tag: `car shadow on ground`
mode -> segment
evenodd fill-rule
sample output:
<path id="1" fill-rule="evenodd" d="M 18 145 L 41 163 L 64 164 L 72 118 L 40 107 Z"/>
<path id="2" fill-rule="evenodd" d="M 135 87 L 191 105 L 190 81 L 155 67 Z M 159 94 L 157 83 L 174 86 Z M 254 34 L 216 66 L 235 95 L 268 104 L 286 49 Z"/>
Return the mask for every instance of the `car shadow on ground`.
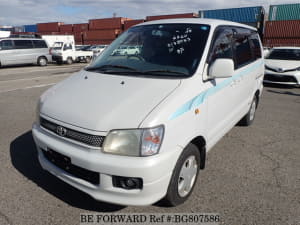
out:
<path id="1" fill-rule="evenodd" d="M 290 91 L 281 91 L 267 90 L 269 92 L 279 94 L 289 95 L 296 96 L 300 96 L 300 94 L 297 94 Z"/>
<path id="2" fill-rule="evenodd" d="M 115 205 L 107 203 L 100 202 L 95 200 L 88 195 L 76 189 L 62 181 L 46 171 L 42 169 L 38 161 L 36 148 L 32 137 L 31 130 L 14 139 L 10 145 L 10 150 L 11 160 L 14 167 L 22 174 L 43 189 L 57 198 L 65 202 L 70 205 L 81 209 L 99 212 L 114 212 L 126 208 L 123 206 Z"/>

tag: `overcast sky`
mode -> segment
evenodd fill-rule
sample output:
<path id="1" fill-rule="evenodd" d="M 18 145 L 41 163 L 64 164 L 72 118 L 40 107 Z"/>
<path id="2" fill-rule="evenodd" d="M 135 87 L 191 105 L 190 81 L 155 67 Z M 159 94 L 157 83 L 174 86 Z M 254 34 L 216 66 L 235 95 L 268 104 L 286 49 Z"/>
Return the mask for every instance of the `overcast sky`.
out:
<path id="1" fill-rule="evenodd" d="M 0 25 L 18 25 L 33 24 L 43 22 L 56 22 L 56 21 L 68 23 L 86 23 L 89 19 L 98 18 L 103 18 L 112 17 L 115 12 L 117 17 L 127 17 L 135 19 L 142 19 L 147 16 L 154 15 L 197 12 L 201 10 L 227 8 L 231 8 L 249 6 L 264 6 L 267 11 L 270 4 L 278 4 L 299 3 L 299 0 L 213 0 L 132 0 L 0 0 Z"/>

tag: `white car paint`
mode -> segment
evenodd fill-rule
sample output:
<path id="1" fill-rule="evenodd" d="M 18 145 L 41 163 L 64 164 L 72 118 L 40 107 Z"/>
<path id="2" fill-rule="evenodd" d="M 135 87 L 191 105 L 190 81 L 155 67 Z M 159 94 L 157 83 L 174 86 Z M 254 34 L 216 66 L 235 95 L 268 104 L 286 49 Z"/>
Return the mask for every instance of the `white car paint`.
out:
<path id="1" fill-rule="evenodd" d="M 77 73 L 46 91 L 41 97 L 38 107 L 38 116 L 65 128 L 88 134 L 106 136 L 111 130 L 126 129 L 148 128 L 163 125 L 164 129 L 164 134 L 159 153 L 148 157 L 139 157 L 116 155 L 104 153 L 102 147 L 94 147 L 62 137 L 40 126 L 39 122 L 35 123 L 32 129 L 33 135 L 39 154 L 39 160 L 43 168 L 73 186 L 87 193 L 98 200 L 125 205 L 147 205 L 155 203 L 166 195 L 173 171 L 177 161 L 186 146 L 196 137 L 202 136 L 206 143 L 206 151 L 210 150 L 249 110 L 254 96 L 260 97 L 263 88 L 262 83 L 264 68 L 264 64 L 262 48 L 259 41 L 261 57 L 233 71 L 233 76 L 213 79 L 208 72 L 206 58 L 209 53 L 215 29 L 220 26 L 241 27 L 255 31 L 252 27 L 225 21 L 202 19 L 174 19 L 149 22 L 144 24 L 169 24 L 173 23 L 208 24 L 211 28 L 201 59 L 194 75 L 183 79 L 169 79 L 122 76 L 83 71 Z M 46 159 L 42 151 L 46 151 L 51 149 L 70 158 L 72 164 L 100 174 L 100 185 L 96 185 L 72 175 L 56 166 Z M 113 186 L 113 176 L 136 177 L 143 179 L 143 189 L 128 190 Z"/>
<path id="2" fill-rule="evenodd" d="M 299 56 L 298 60 L 294 60 L 274 59 L 268 59 L 268 56 L 265 60 L 266 65 L 264 82 L 269 83 L 275 83 L 282 84 L 295 85 L 300 86 L 300 53 Z M 300 52 L 300 47 L 276 47 L 271 50 L 271 51 L 276 50 L 284 50 L 288 49 L 292 50 L 296 50 Z M 288 77 L 291 79 L 289 80 L 283 78 L 287 78 Z"/>

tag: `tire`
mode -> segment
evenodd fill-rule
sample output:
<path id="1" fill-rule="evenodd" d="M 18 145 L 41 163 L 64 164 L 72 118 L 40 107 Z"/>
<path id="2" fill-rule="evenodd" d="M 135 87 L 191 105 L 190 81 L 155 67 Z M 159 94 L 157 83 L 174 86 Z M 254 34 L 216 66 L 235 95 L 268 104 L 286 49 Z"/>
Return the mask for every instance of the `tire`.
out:
<path id="1" fill-rule="evenodd" d="M 70 57 L 68 57 L 66 63 L 69 65 L 71 65 L 73 62 L 72 58 Z"/>
<path id="2" fill-rule="evenodd" d="M 250 108 L 246 115 L 242 118 L 238 124 L 238 125 L 243 126 L 250 126 L 253 122 L 255 118 L 255 113 L 257 108 L 258 100 L 258 99 L 255 95 L 254 97 L 251 104 Z"/>
<path id="3" fill-rule="evenodd" d="M 186 201 L 192 192 L 196 182 L 199 172 L 200 160 L 200 156 L 198 148 L 193 144 L 189 144 L 184 150 L 178 160 L 174 169 L 169 185 L 167 193 L 164 200 L 163 200 L 167 205 L 172 206 L 176 206 Z"/>
<path id="4" fill-rule="evenodd" d="M 86 63 L 89 63 L 91 61 L 91 57 L 87 56 L 85 59 Z"/>
<path id="5" fill-rule="evenodd" d="M 38 58 L 37 63 L 39 66 L 47 66 L 48 62 L 47 58 L 43 56 L 42 56 Z"/>

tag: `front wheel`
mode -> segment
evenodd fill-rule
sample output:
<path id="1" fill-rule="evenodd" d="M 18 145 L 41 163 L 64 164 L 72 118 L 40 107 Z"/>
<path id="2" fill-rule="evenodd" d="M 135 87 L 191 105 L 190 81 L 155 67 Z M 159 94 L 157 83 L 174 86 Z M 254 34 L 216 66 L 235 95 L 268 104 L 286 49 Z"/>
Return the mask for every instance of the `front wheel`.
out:
<path id="1" fill-rule="evenodd" d="M 91 57 L 89 56 L 88 55 L 85 59 L 86 63 L 89 63 L 91 61 Z"/>
<path id="2" fill-rule="evenodd" d="M 252 101 L 250 108 L 246 115 L 242 118 L 238 124 L 238 125 L 245 126 L 250 126 L 253 122 L 254 120 L 257 107 L 258 100 L 256 96 L 255 96 Z"/>
<path id="3" fill-rule="evenodd" d="M 165 200 L 167 204 L 172 206 L 176 206 L 182 203 L 187 200 L 191 193 L 194 187 L 199 173 L 200 157 L 199 151 L 197 147 L 193 144 L 189 144 L 184 150 L 178 160 L 172 175 L 171 180 L 169 184 L 168 190 L 164 200 Z"/>

